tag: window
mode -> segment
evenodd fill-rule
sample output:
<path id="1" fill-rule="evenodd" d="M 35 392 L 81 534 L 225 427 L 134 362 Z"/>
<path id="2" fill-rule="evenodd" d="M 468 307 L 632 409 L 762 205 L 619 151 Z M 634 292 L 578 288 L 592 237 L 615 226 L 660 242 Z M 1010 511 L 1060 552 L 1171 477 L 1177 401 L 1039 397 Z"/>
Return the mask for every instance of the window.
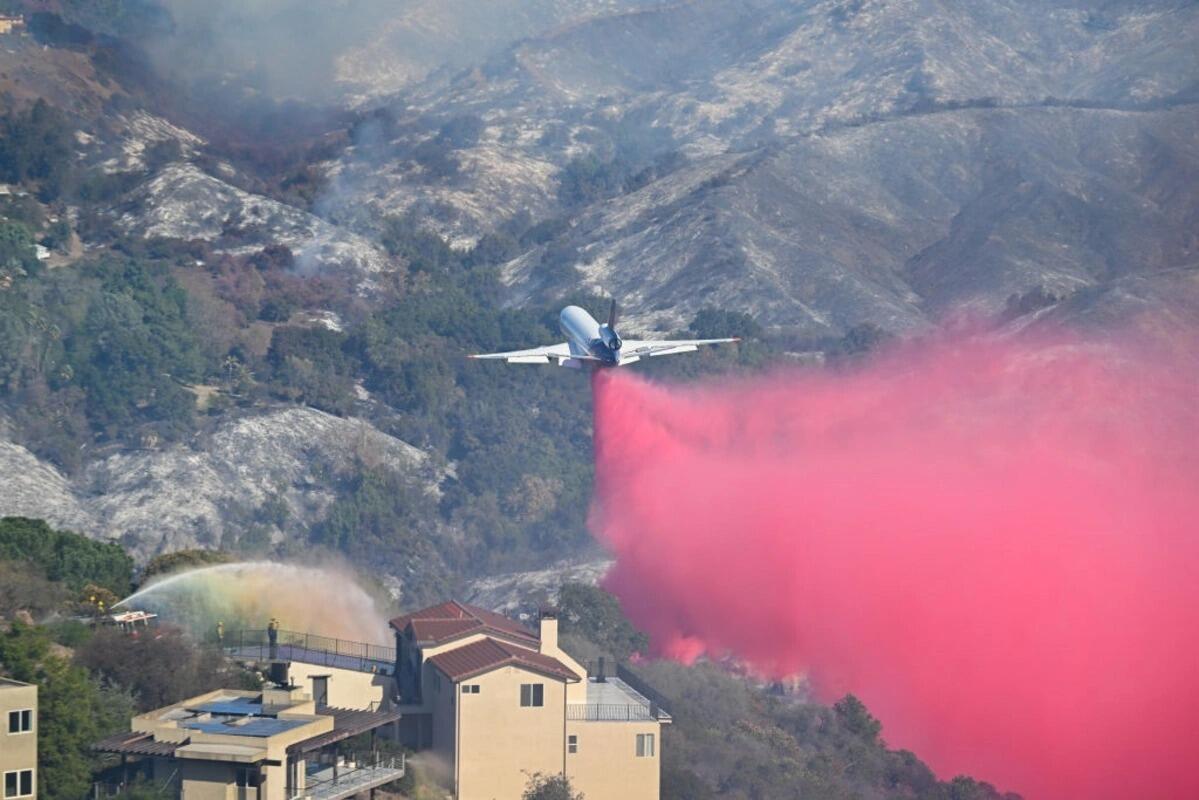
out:
<path id="1" fill-rule="evenodd" d="M 33 721 L 33 713 L 31 709 L 10 711 L 8 715 L 8 734 L 15 734 L 26 733 L 32 731 Z"/>
<path id="2" fill-rule="evenodd" d="M 568 753 L 578 753 L 578 737 L 575 735 L 568 735 L 567 745 Z"/>
<path id="3" fill-rule="evenodd" d="M 4 798 L 14 798 L 32 796 L 34 792 L 33 785 L 33 769 L 17 771 L 4 772 Z"/>
<path id="4" fill-rule="evenodd" d="M 636 734 L 636 757 L 654 757 L 654 734 Z"/>
<path id="5" fill-rule="evenodd" d="M 521 707 L 542 707 L 544 704 L 544 684 L 521 684 Z"/>
<path id="6" fill-rule="evenodd" d="M 480 694 L 480 686 L 476 684 L 468 684 L 464 685 L 462 690 L 464 694 Z"/>

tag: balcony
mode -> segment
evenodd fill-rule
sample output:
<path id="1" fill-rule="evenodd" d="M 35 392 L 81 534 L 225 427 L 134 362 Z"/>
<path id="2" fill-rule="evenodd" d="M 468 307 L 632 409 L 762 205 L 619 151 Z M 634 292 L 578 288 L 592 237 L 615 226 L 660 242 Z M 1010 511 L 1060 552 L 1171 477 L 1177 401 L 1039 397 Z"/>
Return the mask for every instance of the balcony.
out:
<path id="1" fill-rule="evenodd" d="M 293 661 L 350 670 L 391 675 L 395 667 L 395 648 L 339 639 L 301 632 L 281 630 L 276 632 L 275 643 L 271 642 L 270 632 L 261 628 L 231 631 L 219 641 L 228 656 L 236 660 L 264 662 Z"/>
<path id="2" fill-rule="evenodd" d="M 583 703 L 568 703 L 566 707 L 566 718 L 570 721 L 605 722 L 654 721 L 665 723 L 672 721 L 670 715 L 654 702 L 648 699 L 620 677 L 601 678 L 597 676 L 587 678 L 587 701 Z"/>
<path id="3" fill-rule="evenodd" d="M 306 787 L 297 794 L 292 795 L 291 800 L 342 800 L 402 778 L 405 773 L 405 758 L 401 756 L 382 758 L 368 764 L 323 766 L 306 774 Z"/>

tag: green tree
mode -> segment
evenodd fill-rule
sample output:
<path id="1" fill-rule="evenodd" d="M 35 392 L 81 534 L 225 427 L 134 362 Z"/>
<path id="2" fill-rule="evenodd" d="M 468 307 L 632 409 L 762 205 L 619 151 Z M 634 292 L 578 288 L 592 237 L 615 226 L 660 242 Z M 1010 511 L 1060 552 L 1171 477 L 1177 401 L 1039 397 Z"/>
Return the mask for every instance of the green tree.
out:
<path id="1" fill-rule="evenodd" d="M 156 576 L 185 571 L 211 565 L 231 562 L 235 559 L 232 554 L 221 550 L 189 549 L 160 554 L 152 558 L 146 565 L 141 574 L 141 583 L 145 583 L 151 578 Z"/>
<path id="2" fill-rule="evenodd" d="M 39 618 L 65 605 L 69 595 L 62 585 L 47 580 L 40 569 L 27 562 L 0 560 L 0 617 L 9 617 L 17 610 L 24 610 Z"/>
<path id="3" fill-rule="evenodd" d="M 847 330 L 845 334 L 828 348 L 828 355 L 835 359 L 846 359 L 864 355 L 872 351 L 887 341 L 891 337 L 887 331 L 872 323 L 866 322 L 854 326 Z"/>
<path id="4" fill-rule="evenodd" d="M 198 647 L 177 630 L 161 629 L 152 636 L 131 636 L 114 628 L 101 629 L 83 645 L 76 656 L 79 662 L 108 684 L 123 688 L 131 693 L 142 711 L 161 707 L 224 686 L 233 686 L 244 683 L 239 670 L 229 666 L 217 651 Z"/>
<path id="5" fill-rule="evenodd" d="M 708 308 L 704 308 L 697 313 L 689 328 L 698 338 L 724 338 L 728 337 L 757 338 L 762 335 L 761 326 L 749 315 L 739 312 Z"/>
<path id="6" fill-rule="evenodd" d="M 106 711 L 99 687 L 89 676 L 86 670 L 51 652 L 49 636 L 45 631 L 16 622 L 0 638 L 0 663 L 13 679 L 38 684 L 38 760 L 39 796 L 51 800 L 76 800 L 87 795 L 91 782 L 92 760 L 89 745 L 112 730 L 105 727 L 114 724 L 112 716 Z"/>
<path id="7" fill-rule="evenodd" d="M 51 581 L 60 581 L 75 591 L 80 591 L 89 583 L 104 587 L 121 597 L 130 590 L 133 561 L 121 546 L 114 542 L 98 542 L 72 532 L 52 529 L 45 521 L 20 517 L 0 517 L 0 559 L 31 563 Z"/>
<path id="8" fill-rule="evenodd" d="M 73 382 L 85 391 L 87 412 L 95 428 L 113 437 L 132 429 L 137 422 L 160 422 L 166 430 L 189 428 L 194 414 L 195 398 L 179 384 L 200 379 L 205 367 L 195 334 L 186 318 L 186 294 L 164 269 L 134 260 L 111 260 L 89 265 L 86 275 L 100 283 L 99 292 L 90 299 L 84 319 L 64 340 Z"/>
<path id="9" fill-rule="evenodd" d="M 522 795 L 522 800 L 584 800 L 584 794 L 574 792 L 569 779 L 564 775 L 545 775 L 541 773 L 535 773 L 530 778 Z"/>
<path id="10" fill-rule="evenodd" d="M 22 223 L 0 220 L 0 276 L 12 275 L 19 270 L 29 274 L 35 274 L 39 269 L 40 265 L 36 257 L 35 242 L 32 234 L 28 227 Z"/>
<path id="11" fill-rule="evenodd" d="M 871 715 L 863 703 L 855 695 L 848 694 L 834 705 L 834 710 L 847 729 L 854 734 L 868 741 L 876 741 L 881 733 L 882 727 L 881 723 Z"/>
<path id="12" fill-rule="evenodd" d="M 0 180 L 12 183 L 39 184 L 42 199 L 52 199 L 58 196 L 65 187 L 74 163 L 72 144 L 72 128 L 64 115 L 39 98 L 27 111 L 10 114 L 0 120 Z"/>
<path id="13" fill-rule="evenodd" d="M 564 633 L 572 633 L 583 637 L 618 659 L 625 659 L 634 653 L 644 651 L 648 646 L 648 637 L 633 626 L 624 615 L 615 597 L 602 589 L 581 583 L 566 583 L 561 588 L 558 601 L 560 618 Z"/>

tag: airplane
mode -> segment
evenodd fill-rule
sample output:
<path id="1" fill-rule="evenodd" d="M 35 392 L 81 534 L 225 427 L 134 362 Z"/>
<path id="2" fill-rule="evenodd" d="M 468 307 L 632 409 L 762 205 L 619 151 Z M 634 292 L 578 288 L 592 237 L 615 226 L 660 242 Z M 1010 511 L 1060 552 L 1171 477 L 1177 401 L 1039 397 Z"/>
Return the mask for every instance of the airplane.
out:
<path id="1" fill-rule="evenodd" d="M 579 369 L 586 365 L 597 367 L 613 367 L 630 365 L 644 358 L 695 351 L 701 345 L 737 342 L 740 338 L 724 338 L 689 340 L 644 340 L 622 339 L 616 330 L 616 303 L 613 299 L 607 323 L 601 325 L 585 310 L 577 306 L 567 306 L 560 313 L 559 324 L 568 341 L 559 344 L 523 350 L 495 353 L 470 355 L 471 359 L 488 360 L 503 360 L 509 363 L 534 364 L 547 364 L 556 359 L 558 365 Z"/>

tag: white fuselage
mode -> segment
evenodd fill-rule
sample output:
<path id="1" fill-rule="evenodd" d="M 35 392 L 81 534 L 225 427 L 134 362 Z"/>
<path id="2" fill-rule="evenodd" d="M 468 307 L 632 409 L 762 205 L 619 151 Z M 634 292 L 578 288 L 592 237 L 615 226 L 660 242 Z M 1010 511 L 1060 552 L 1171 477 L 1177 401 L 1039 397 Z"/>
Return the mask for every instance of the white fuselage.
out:
<path id="1" fill-rule="evenodd" d="M 606 364 L 615 365 L 620 364 L 620 351 L 622 344 L 620 337 L 610 325 L 598 323 L 588 312 L 578 306 L 566 306 L 560 314 L 560 326 L 568 341 L 572 352 L 577 355 L 591 356 Z"/>

